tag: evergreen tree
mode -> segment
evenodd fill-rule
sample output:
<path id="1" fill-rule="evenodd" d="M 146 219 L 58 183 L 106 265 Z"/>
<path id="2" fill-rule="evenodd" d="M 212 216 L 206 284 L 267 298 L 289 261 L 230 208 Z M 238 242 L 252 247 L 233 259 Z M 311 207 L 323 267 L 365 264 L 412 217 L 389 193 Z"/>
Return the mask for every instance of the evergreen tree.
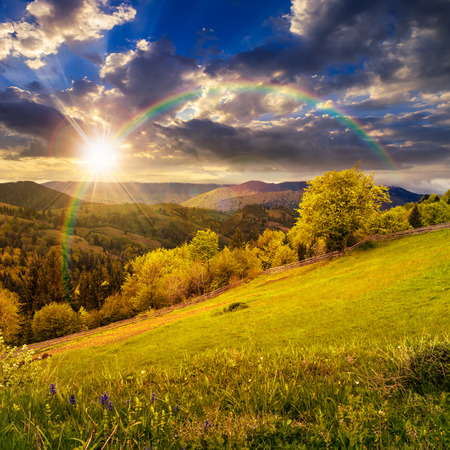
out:
<path id="1" fill-rule="evenodd" d="M 409 222 L 413 228 L 418 228 L 423 227 L 421 214 L 417 205 L 417 203 L 412 209 L 408 219 Z"/>
<path id="2" fill-rule="evenodd" d="M 241 248 L 242 248 L 243 244 L 243 240 L 242 233 L 239 227 L 237 227 L 231 241 L 229 245 L 230 249 Z"/>

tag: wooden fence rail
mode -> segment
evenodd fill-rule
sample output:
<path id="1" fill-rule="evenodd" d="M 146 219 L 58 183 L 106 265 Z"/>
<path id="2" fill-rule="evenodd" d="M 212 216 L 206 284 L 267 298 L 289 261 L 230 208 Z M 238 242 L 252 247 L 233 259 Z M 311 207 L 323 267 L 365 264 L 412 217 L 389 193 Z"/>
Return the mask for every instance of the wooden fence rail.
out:
<path id="1" fill-rule="evenodd" d="M 41 351 L 47 348 L 67 342 L 92 335 L 102 331 L 112 330 L 149 319 L 162 316 L 179 309 L 205 301 L 214 298 L 231 289 L 243 283 L 245 279 L 237 282 L 227 285 L 213 291 L 194 298 L 188 301 L 154 311 L 150 314 L 140 315 L 133 318 L 121 320 L 105 326 L 90 330 L 80 332 L 70 335 L 29 345 L 28 348 L 37 351 Z M 336 258 L 354 249 L 368 241 L 380 241 L 396 239 L 407 236 L 426 233 L 450 228 L 450 222 L 446 223 L 397 232 L 387 235 L 373 235 L 367 237 L 356 244 L 341 251 L 335 251 L 313 257 L 282 266 L 268 269 L 262 273 L 267 274 L 281 273 L 292 269 L 309 265 L 322 261 Z"/>

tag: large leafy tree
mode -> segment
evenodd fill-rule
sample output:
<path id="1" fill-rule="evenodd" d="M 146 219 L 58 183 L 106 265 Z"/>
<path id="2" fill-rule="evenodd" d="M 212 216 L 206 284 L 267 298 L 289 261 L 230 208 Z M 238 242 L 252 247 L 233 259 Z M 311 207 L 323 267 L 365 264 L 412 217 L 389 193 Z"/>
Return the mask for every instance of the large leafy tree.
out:
<path id="1" fill-rule="evenodd" d="M 340 172 L 336 171 L 329 171 L 309 182 L 298 209 L 300 216 L 290 233 L 290 238 L 295 247 L 305 246 L 311 248 L 320 241 L 325 241 L 328 250 L 341 249 L 346 247 L 348 241 L 354 237 L 355 233 L 362 235 L 369 233 L 378 220 L 382 203 L 390 201 L 387 187 L 376 185 L 373 180 L 373 175 L 368 176 L 360 170 L 359 164 L 351 168 Z"/>
<path id="2" fill-rule="evenodd" d="M 207 231 L 199 230 L 194 238 L 190 241 L 189 247 L 192 259 L 204 262 L 206 262 L 215 256 L 219 251 L 218 235 L 214 232 L 209 229 L 205 230 Z"/>

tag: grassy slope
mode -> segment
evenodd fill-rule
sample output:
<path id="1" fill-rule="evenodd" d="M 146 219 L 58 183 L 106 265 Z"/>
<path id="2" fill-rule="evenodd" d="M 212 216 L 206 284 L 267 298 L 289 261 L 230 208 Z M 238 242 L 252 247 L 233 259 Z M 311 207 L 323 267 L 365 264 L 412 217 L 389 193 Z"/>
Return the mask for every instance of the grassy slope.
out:
<path id="1" fill-rule="evenodd" d="M 450 291 L 448 281 L 450 277 L 450 231 L 446 230 L 378 244 L 374 247 L 355 251 L 344 257 L 329 262 L 292 270 L 281 274 L 259 277 L 213 300 L 146 322 L 149 331 L 121 342 L 95 347 L 96 337 L 79 343 L 90 347 L 67 352 L 60 356 L 55 355 L 52 360 L 60 377 L 74 380 L 86 373 L 100 374 L 103 369 L 125 372 L 149 365 L 172 366 L 187 356 L 224 348 L 263 350 L 290 345 L 297 347 L 321 347 L 325 350 L 330 347 L 355 346 L 382 346 L 425 335 L 442 335 L 450 329 Z M 220 315 L 214 314 L 214 306 L 242 300 L 249 305 L 248 309 Z M 114 332 L 127 336 L 125 328 Z"/>

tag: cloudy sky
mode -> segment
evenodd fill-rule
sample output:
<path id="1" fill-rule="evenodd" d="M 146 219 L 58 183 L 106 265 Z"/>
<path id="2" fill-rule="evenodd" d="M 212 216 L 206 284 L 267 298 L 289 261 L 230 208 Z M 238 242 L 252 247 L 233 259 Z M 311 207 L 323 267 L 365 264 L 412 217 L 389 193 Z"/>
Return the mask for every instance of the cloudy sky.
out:
<path id="1" fill-rule="evenodd" d="M 374 172 L 377 181 L 389 185 L 399 185 L 417 192 L 443 192 L 450 188 L 450 0 L 128 0 L 0 0 L 0 181 L 21 180 L 80 180 L 110 168 L 124 181 L 236 183 L 255 179 L 271 182 L 307 180 L 327 170 L 348 168 L 359 160 L 365 172 Z"/>

